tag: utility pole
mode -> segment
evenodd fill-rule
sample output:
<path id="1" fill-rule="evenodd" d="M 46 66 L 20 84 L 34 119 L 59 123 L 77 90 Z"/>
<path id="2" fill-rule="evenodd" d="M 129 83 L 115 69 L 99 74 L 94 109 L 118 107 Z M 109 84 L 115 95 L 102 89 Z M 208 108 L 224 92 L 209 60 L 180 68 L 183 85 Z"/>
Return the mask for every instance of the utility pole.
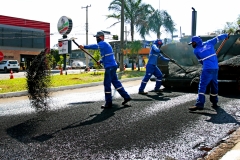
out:
<path id="1" fill-rule="evenodd" d="M 124 0 L 121 0 L 121 38 L 120 43 L 121 41 L 120 46 L 121 51 L 120 54 L 121 52 L 120 56 L 121 54 L 120 59 L 120 71 L 123 71 L 124 70 L 123 63 L 123 58 L 124 54 L 123 50 L 124 46 L 123 48 L 124 44 L 123 46 L 124 40 Z"/>
<path id="2" fill-rule="evenodd" d="M 124 30 L 125 34 L 125 40 L 127 44 L 127 34 L 128 36 L 127 26 L 125 26 L 125 32 Z"/>
<path id="3" fill-rule="evenodd" d="M 91 7 L 91 3 L 90 5 L 88 5 L 85 7 L 80 7 L 83 8 L 81 9 L 86 8 L 86 45 L 88 45 L 88 7 Z M 88 68 L 89 64 L 89 58 L 87 54 L 85 52 L 86 62 L 86 68 Z"/>
<path id="4" fill-rule="evenodd" d="M 159 12 L 160 10 L 160 0 L 159 1 Z"/>
<path id="5" fill-rule="evenodd" d="M 180 38 L 182 38 L 182 34 L 181 27 L 180 25 Z"/>

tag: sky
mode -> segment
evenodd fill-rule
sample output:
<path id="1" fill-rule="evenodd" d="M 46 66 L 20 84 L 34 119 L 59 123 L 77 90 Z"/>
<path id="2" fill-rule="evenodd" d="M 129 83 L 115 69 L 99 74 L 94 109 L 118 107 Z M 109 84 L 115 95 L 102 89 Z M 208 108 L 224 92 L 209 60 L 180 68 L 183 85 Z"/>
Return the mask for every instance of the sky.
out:
<path id="1" fill-rule="evenodd" d="M 68 38 L 75 37 L 77 42 L 84 45 L 86 44 L 86 6 L 88 6 L 88 44 L 96 43 L 96 39 L 93 36 L 96 32 L 101 30 L 110 31 L 112 35 L 119 35 L 120 40 L 120 23 L 113 27 L 109 28 L 116 20 L 112 19 L 106 19 L 106 15 L 114 13 L 108 10 L 108 6 L 112 0 L 40 0 L 42 1 L 34 0 L 2 0 L 1 3 L 0 15 L 15 17 L 33 20 L 46 22 L 50 23 L 50 45 L 51 47 L 58 43 L 58 39 L 63 37 L 58 33 L 57 26 L 58 21 L 62 16 L 66 16 L 72 19 L 73 25 L 71 32 L 68 36 Z M 173 34 L 180 36 L 180 31 L 186 35 L 191 35 L 192 7 L 197 11 L 197 20 L 196 35 L 205 35 L 218 29 L 223 29 L 226 22 L 236 22 L 238 15 L 240 15 L 240 0 L 142 0 L 143 3 L 150 4 L 156 9 L 165 10 L 169 13 L 176 25 L 178 31 Z M 152 33 L 148 36 L 146 36 L 146 40 L 156 40 L 156 34 Z M 170 38 L 169 34 L 164 33 L 164 28 L 160 28 L 163 33 L 160 39 L 166 38 Z M 142 40 L 142 38 L 135 32 L 134 40 Z M 125 24 L 128 32 L 130 29 L 129 24 Z M 129 33 L 126 40 L 132 40 Z M 72 46 L 73 49 L 78 47 Z M 111 41 L 110 39 L 105 41 Z"/>

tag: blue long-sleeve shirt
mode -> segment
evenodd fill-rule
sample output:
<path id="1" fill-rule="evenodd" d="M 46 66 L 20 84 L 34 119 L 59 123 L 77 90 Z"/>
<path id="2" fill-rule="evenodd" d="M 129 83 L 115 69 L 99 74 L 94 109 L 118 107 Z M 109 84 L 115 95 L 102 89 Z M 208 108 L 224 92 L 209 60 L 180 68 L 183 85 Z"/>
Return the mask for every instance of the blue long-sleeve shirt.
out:
<path id="1" fill-rule="evenodd" d="M 83 47 L 86 49 L 100 50 L 101 58 L 100 63 L 103 63 L 105 69 L 106 68 L 117 66 L 117 65 L 113 51 L 113 50 L 110 44 L 109 43 L 104 41 L 100 41 L 100 42 L 96 44 L 86 45 Z"/>
<path id="2" fill-rule="evenodd" d="M 228 37 L 228 34 L 222 34 L 220 35 L 200 44 L 197 44 L 196 48 L 194 49 L 194 53 L 198 60 L 203 66 L 202 68 L 205 69 L 217 69 L 219 68 L 218 64 L 218 60 L 214 47 L 219 41 L 224 39 Z"/>
<path id="3" fill-rule="evenodd" d="M 160 53 L 160 49 L 158 48 L 156 44 L 153 44 L 150 51 L 149 56 L 148 64 L 157 65 L 157 59 L 159 58 L 164 61 L 170 61 L 170 59 L 165 57 Z"/>

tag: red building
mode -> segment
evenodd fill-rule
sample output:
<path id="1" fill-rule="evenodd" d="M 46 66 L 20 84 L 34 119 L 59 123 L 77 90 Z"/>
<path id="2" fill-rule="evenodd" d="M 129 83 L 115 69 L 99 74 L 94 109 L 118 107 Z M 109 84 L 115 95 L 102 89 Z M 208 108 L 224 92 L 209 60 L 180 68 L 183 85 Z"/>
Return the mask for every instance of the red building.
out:
<path id="1" fill-rule="evenodd" d="M 50 23 L 20 18 L 6 16 L 0 15 L 0 50 L 4 55 L 4 59 L 6 60 L 13 59 L 18 60 L 21 65 L 25 67 L 25 68 L 29 66 L 33 58 L 46 48 L 50 48 Z"/>

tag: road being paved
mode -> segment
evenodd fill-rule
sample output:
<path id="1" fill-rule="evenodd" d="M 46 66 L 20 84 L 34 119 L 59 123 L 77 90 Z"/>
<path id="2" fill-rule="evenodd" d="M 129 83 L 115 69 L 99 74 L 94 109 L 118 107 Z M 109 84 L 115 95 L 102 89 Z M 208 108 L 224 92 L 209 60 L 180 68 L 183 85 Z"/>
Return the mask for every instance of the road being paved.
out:
<path id="1" fill-rule="evenodd" d="M 85 159 L 99 160 L 106 159 L 161 159 L 194 160 L 205 156 L 224 139 L 230 135 L 235 129 L 239 128 L 240 112 L 240 104 L 239 95 L 227 93 L 219 95 L 219 109 L 212 109 L 207 94 L 206 97 L 206 105 L 204 110 L 192 113 L 187 110 L 189 106 L 194 105 L 197 94 L 193 92 L 178 90 L 165 90 L 161 95 L 150 91 L 148 96 L 138 95 L 137 93 L 141 80 L 137 80 L 123 83 L 126 90 L 130 93 L 133 100 L 130 106 L 121 106 L 122 99 L 117 92 L 114 96 L 113 108 L 104 110 L 99 107 L 104 103 L 103 85 L 57 92 L 52 93 L 49 103 L 51 107 L 50 111 L 46 113 L 36 113 L 34 109 L 30 105 L 28 97 L 2 98 L 0 102 L 0 159 Z M 148 82 L 146 91 L 152 90 L 155 84 L 154 82 Z"/>

